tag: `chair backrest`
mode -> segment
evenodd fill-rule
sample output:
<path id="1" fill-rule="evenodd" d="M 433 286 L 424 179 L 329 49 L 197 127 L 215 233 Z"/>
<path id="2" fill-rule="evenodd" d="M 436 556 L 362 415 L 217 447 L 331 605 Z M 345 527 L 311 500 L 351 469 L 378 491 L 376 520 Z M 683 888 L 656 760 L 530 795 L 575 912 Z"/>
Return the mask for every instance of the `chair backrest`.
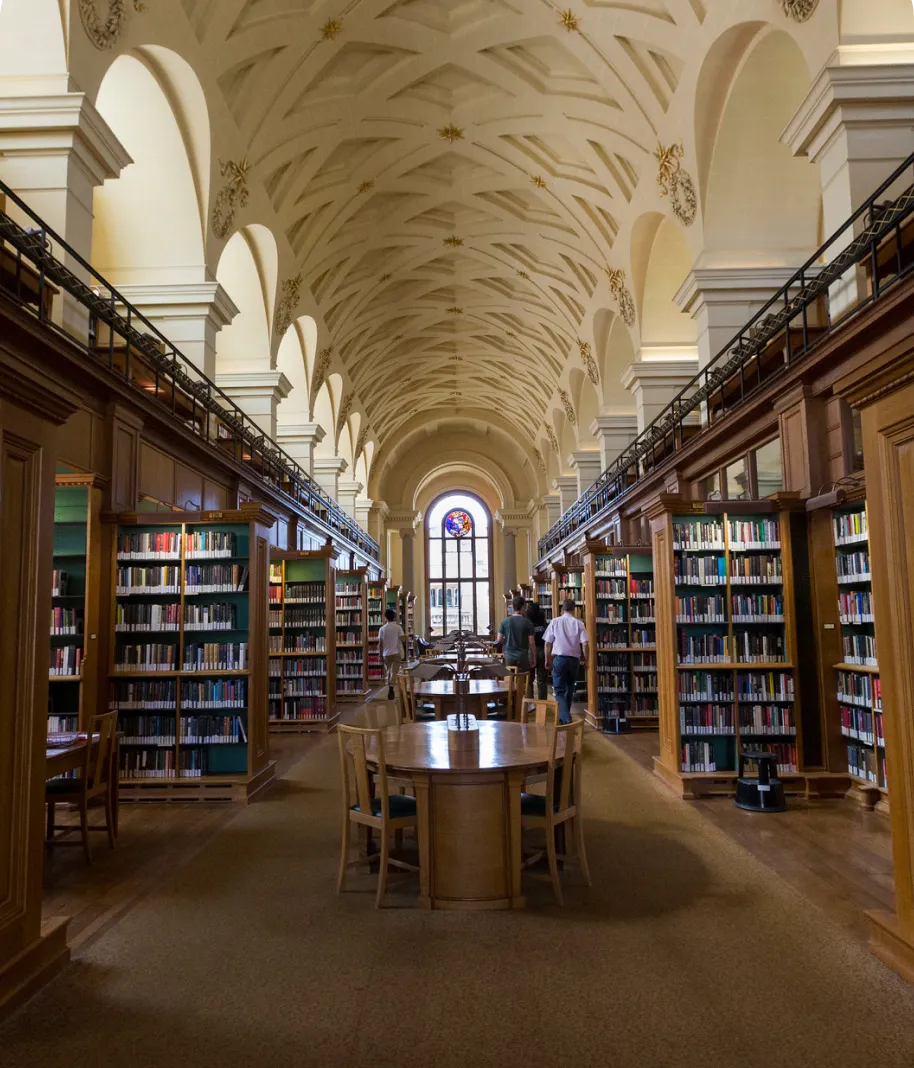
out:
<path id="1" fill-rule="evenodd" d="M 514 688 L 512 705 L 509 710 L 509 715 L 512 720 L 520 722 L 524 721 L 524 705 L 528 684 L 529 672 L 523 671 L 518 671 L 514 677 Z"/>
<path id="2" fill-rule="evenodd" d="M 581 789 L 581 769 L 584 720 L 579 720 L 566 724 L 559 724 L 553 728 L 546 783 L 546 810 L 560 814 L 573 804 L 580 805 Z M 557 764 L 557 757 L 561 749 L 558 741 L 564 738 L 564 749 L 561 766 Z M 556 796 L 556 772 L 560 766 L 562 771 Z"/>
<path id="3" fill-rule="evenodd" d="M 551 699 L 543 700 L 526 699 L 522 704 L 523 712 L 521 722 L 527 722 L 530 712 L 534 713 L 535 726 L 544 727 L 557 724 L 559 713 L 557 701 Z"/>
<path id="4" fill-rule="evenodd" d="M 89 735 L 89 749 L 91 753 L 88 774 L 88 788 L 92 794 L 100 793 L 108 787 L 113 771 L 114 744 L 118 712 L 114 710 L 94 717 L 91 723 Z M 98 742 L 93 747 L 92 736 L 98 735 Z"/>
<path id="5" fill-rule="evenodd" d="M 398 709 L 401 722 L 416 722 L 416 702 L 415 687 L 416 681 L 413 675 L 402 671 L 397 677 L 397 697 Z"/>
<path id="6" fill-rule="evenodd" d="M 337 729 L 344 806 L 347 810 L 356 804 L 362 813 L 370 816 L 372 795 L 371 782 L 373 771 L 369 766 L 369 749 L 374 748 L 373 757 L 377 763 L 376 779 L 382 803 L 381 812 L 388 812 L 388 787 L 383 728 L 361 728 L 338 723 Z"/>

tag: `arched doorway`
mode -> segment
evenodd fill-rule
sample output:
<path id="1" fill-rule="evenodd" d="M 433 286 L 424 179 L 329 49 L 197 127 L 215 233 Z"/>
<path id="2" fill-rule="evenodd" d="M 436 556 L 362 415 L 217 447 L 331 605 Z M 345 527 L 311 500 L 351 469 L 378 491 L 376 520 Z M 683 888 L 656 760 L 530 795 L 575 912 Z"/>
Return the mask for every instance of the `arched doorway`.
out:
<path id="1" fill-rule="evenodd" d="M 491 518 L 488 510 L 479 499 L 469 494 L 457 492 L 439 497 L 429 510 L 426 526 L 426 558 L 428 562 L 428 599 L 430 628 L 433 635 L 444 635 L 455 629 L 469 630 L 475 633 L 488 633 L 492 619 L 491 583 L 492 565 L 491 538 Z"/>

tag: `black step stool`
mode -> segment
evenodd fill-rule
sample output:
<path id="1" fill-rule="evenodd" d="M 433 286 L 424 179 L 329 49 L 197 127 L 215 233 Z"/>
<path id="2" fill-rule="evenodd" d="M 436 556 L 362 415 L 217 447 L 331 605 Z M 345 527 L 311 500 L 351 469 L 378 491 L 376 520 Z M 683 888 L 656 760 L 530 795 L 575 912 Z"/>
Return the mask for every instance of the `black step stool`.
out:
<path id="1" fill-rule="evenodd" d="M 774 753 L 755 749 L 740 750 L 735 802 L 736 806 L 747 811 L 766 812 L 782 812 L 787 810 L 784 787 L 777 774 L 777 759 Z M 755 761 L 758 766 L 757 776 L 749 777 L 744 774 L 746 761 Z"/>

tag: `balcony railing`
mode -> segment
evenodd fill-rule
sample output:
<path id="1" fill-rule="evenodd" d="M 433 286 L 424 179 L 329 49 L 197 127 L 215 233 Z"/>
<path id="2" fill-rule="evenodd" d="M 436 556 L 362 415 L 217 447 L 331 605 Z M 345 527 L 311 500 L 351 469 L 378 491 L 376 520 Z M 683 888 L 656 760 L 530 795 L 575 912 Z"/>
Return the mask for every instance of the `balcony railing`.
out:
<path id="1" fill-rule="evenodd" d="M 202 442 L 243 467 L 250 476 L 267 484 L 290 499 L 316 521 L 316 527 L 376 562 L 380 556 L 378 543 L 351 519 L 330 495 L 153 325 L 1 181 L 0 190 L 6 198 L 5 210 L 0 210 L 0 292 L 34 315 L 44 325 L 76 345 L 94 366 L 101 366 L 157 404 Z M 8 214 L 14 204 L 17 220 Z"/>
<path id="2" fill-rule="evenodd" d="M 904 161 L 828 241 L 770 299 L 708 365 L 695 376 L 550 529 L 538 543 L 540 560 L 603 513 L 613 511 L 622 495 L 682 449 L 741 406 L 758 391 L 799 363 L 837 327 L 878 300 L 914 270 L 914 154 Z M 892 188 L 902 185 L 889 200 L 883 200 Z"/>

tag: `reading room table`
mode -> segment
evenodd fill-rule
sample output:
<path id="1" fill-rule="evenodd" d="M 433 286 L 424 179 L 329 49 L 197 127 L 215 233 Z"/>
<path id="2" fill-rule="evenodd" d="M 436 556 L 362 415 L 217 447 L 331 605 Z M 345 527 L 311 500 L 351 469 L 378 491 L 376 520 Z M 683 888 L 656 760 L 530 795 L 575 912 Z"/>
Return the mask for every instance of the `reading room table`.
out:
<path id="1" fill-rule="evenodd" d="M 493 701 L 501 703 L 507 702 L 509 691 L 509 684 L 506 680 L 494 679 L 470 679 L 464 711 L 476 716 L 479 720 L 486 720 L 488 713 L 488 702 Z M 436 720 L 443 720 L 450 714 L 458 712 L 458 697 L 453 679 L 428 681 L 417 681 L 415 685 L 415 693 L 418 698 L 434 705 Z"/>
<path id="2" fill-rule="evenodd" d="M 85 758 L 85 751 L 89 741 L 86 733 L 69 733 L 48 736 L 46 747 L 46 780 L 77 770 L 83 766 Z M 118 796 L 119 742 L 122 732 L 115 732 L 113 755 L 113 774 L 110 781 L 112 808 L 112 822 L 116 835 L 118 824 Z M 92 738 L 93 747 L 97 744 L 98 734 L 94 734 Z"/>
<path id="3" fill-rule="evenodd" d="M 535 725 L 493 721 L 479 722 L 479 750 L 456 750 L 449 747 L 447 721 L 398 725 L 385 730 L 385 764 L 391 773 L 407 773 L 414 782 L 417 801 L 421 907 L 469 910 L 523 908 L 526 903 L 521 891 L 521 793 L 526 775 L 542 769 L 548 762 L 553 730 Z M 557 759 L 563 755 L 564 739 L 560 737 Z"/>

